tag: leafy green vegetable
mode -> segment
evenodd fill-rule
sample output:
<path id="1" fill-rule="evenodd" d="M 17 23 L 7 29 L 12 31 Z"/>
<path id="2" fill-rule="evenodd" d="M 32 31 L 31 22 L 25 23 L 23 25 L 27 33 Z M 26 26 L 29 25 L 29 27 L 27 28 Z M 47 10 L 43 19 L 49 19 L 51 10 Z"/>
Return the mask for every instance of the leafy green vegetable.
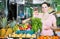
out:
<path id="1" fill-rule="evenodd" d="M 32 29 L 35 33 L 36 32 L 38 31 L 39 28 L 41 32 L 42 28 L 42 23 L 40 18 L 31 18 Z"/>

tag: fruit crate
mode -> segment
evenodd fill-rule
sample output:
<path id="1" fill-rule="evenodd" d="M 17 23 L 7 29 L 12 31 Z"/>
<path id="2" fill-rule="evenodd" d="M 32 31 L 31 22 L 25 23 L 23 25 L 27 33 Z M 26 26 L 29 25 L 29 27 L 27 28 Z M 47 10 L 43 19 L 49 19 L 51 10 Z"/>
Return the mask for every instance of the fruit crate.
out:
<path id="1" fill-rule="evenodd" d="M 33 35 L 27 34 L 12 34 L 11 36 L 10 34 L 8 39 L 36 39 L 36 34 L 31 34 Z"/>
<path id="2" fill-rule="evenodd" d="M 14 37 L 9 37 L 7 38 L 0 38 L 1 39 L 37 39 L 35 38 L 26 38 Z"/>
<path id="3" fill-rule="evenodd" d="M 35 38 L 25 38 L 15 37 L 11 37 L 7 39 L 37 39 Z"/>

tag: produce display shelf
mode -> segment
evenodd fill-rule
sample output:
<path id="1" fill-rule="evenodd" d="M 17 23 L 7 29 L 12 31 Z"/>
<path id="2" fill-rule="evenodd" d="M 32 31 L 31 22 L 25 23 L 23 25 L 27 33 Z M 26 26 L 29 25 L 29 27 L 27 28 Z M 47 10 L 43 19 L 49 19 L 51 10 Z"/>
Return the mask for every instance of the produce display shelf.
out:
<path id="1" fill-rule="evenodd" d="M 37 39 L 35 38 L 27 38 L 15 37 L 9 37 L 8 39 L 12 38 L 13 39 Z"/>
<path id="2" fill-rule="evenodd" d="M 35 38 L 26 38 L 14 37 L 9 37 L 7 38 L 0 38 L 1 39 L 37 39 Z"/>

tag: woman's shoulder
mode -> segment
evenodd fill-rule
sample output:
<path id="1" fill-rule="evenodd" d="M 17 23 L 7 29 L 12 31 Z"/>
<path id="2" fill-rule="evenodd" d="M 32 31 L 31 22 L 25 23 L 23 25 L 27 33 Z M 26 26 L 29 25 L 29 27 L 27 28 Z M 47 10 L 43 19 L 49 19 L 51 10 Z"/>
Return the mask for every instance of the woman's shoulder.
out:
<path id="1" fill-rule="evenodd" d="M 50 13 L 50 18 L 54 21 L 56 21 L 56 19 L 55 15 L 51 14 Z"/>
<path id="2" fill-rule="evenodd" d="M 52 17 L 54 17 L 56 16 L 52 14 L 48 14 Z"/>

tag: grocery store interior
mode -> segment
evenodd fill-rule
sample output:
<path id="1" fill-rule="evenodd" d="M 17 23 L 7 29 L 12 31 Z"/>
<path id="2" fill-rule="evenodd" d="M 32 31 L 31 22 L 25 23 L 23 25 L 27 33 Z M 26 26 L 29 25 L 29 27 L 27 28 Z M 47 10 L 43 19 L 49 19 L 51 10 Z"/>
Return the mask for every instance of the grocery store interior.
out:
<path id="1" fill-rule="evenodd" d="M 60 36 L 60 0 L 0 0 L 0 31 L 1 33 L 0 34 L 1 37 L 11 37 L 12 38 L 12 37 L 20 37 L 20 39 L 22 38 L 25 38 L 26 37 L 26 39 L 27 39 L 27 36 L 28 38 L 30 37 L 30 38 L 35 38 L 36 39 L 36 37 L 38 35 L 39 36 L 40 31 L 38 31 L 38 34 L 36 34 L 34 32 L 30 30 L 30 31 L 26 31 L 26 29 L 25 29 L 28 26 L 28 28 L 30 28 L 31 29 L 31 25 L 30 24 L 32 23 L 29 21 L 29 22 L 27 22 L 28 23 L 22 24 L 22 20 L 28 19 L 26 19 L 32 17 L 33 12 L 34 8 L 38 8 L 38 12 L 41 13 L 42 11 L 41 11 L 41 3 L 45 2 L 50 3 L 50 5 L 54 9 L 50 10 L 51 8 L 49 9 L 51 13 L 52 11 L 55 12 L 53 13 L 56 16 L 56 19 L 57 19 L 57 29 L 55 29 L 55 32 L 57 35 Z M 24 27 L 24 29 L 21 28 L 22 25 Z M 20 30 L 22 30 L 21 32 L 18 30 L 18 27 Z M 20 17 L 20 15 L 18 14 L 23 13 L 23 14 L 21 14 L 21 17 Z M 24 15 L 23 19 L 20 19 Z M 29 34 L 27 34 L 28 32 Z M 31 34 L 31 35 L 30 35 Z"/>

